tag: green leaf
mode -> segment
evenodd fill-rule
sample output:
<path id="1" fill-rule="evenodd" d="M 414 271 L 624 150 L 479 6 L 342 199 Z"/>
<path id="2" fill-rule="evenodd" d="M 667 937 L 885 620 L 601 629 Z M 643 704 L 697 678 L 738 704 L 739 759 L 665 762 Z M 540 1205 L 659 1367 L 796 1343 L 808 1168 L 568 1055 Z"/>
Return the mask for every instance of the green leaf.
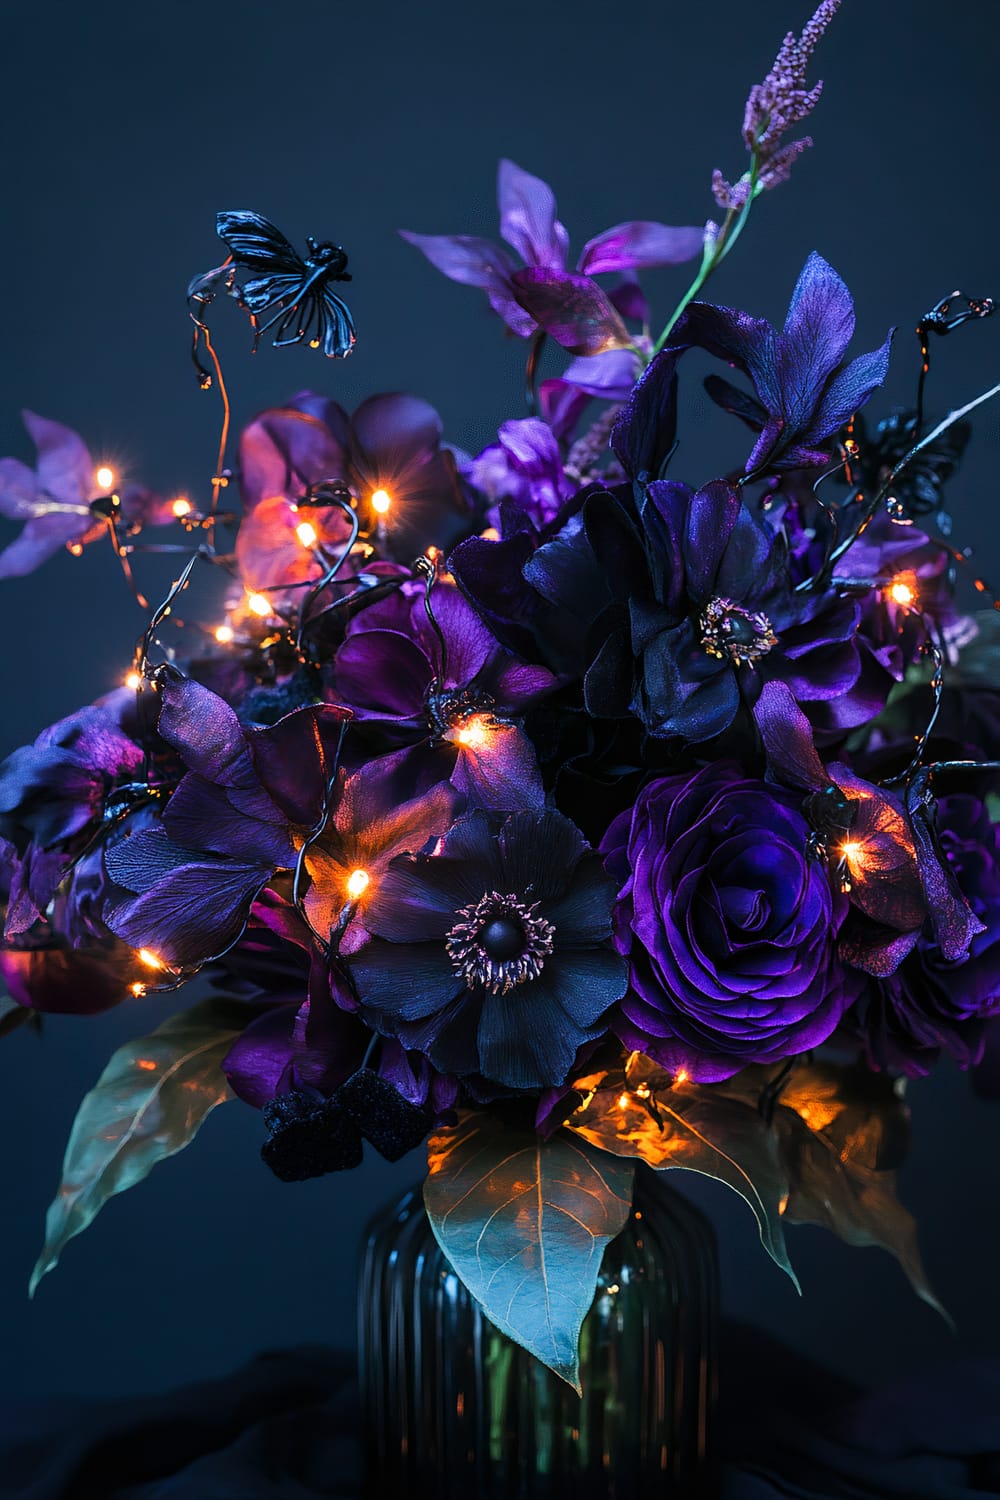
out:
<path id="1" fill-rule="evenodd" d="M 520 1344 L 579 1392 L 579 1335 L 593 1299 L 604 1248 L 624 1227 L 631 1208 L 634 1165 L 593 1149 L 564 1131 L 547 1141 L 531 1131 L 509 1127 L 485 1112 L 464 1113 L 456 1127 L 436 1132 L 429 1141 L 429 1174 L 424 1187 L 425 1206 L 437 1241 L 454 1270 L 491 1322 L 506 1336 Z"/>
<path id="2" fill-rule="evenodd" d="M 30 1280 L 29 1295 L 33 1294 L 43 1276 L 55 1266 L 66 1243 L 90 1224 L 108 1198 L 142 1181 L 157 1162 L 183 1149 L 193 1138 L 209 1112 L 232 1096 L 219 1064 L 254 1012 L 241 1002 L 226 997 L 214 997 L 168 1019 L 149 1036 L 128 1042 L 112 1056 L 96 1085 L 82 1100 L 67 1144 L 59 1190 L 47 1213 L 45 1243 Z"/>
<path id="3" fill-rule="evenodd" d="M 597 1086 L 585 1092 L 585 1103 L 566 1121 L 573 1131 L 608 1153 L 639 1158 L 657 1170 L 689 1170 L 718 1180 L 737 1192 L 755 1213 L 763 1246 L 800 1291 L 799 1283 L 788 1257 L 782 1221 L 789 1194 L 789 1177 L 781 1156 L 779 1142 L 753 1101 L 729 1097 L 720 1085 L 703 1086 L 677 1081 L 639 1053 L 630 1055 L 625 1074 L 587 1081 Z"/>

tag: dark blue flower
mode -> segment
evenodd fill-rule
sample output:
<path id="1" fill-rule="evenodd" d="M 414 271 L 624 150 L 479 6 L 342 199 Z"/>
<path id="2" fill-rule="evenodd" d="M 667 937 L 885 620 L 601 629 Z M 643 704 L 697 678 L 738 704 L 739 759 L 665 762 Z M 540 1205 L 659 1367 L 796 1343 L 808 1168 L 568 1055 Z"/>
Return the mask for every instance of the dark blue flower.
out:
<path id="1" fill-rule="evenodd" d="M 613 885 L 573 824 L 556 812 L 516 813 L 502 821 L 477 811 L 455 823 L 434 855 L 404 856 L 393 861 L 366 913 L 366 924 L 375 937 L 350 961 L 364 1019 L 384 1035 L 397 1038 L 407 1050 L 423 1053 L 439 1072 L 515 1090 L 551 1087 L 564 1082 L 582 1045 L 607 1032 L 610 1010 L 626 987 L 626 964 L 610 947 Z"/>

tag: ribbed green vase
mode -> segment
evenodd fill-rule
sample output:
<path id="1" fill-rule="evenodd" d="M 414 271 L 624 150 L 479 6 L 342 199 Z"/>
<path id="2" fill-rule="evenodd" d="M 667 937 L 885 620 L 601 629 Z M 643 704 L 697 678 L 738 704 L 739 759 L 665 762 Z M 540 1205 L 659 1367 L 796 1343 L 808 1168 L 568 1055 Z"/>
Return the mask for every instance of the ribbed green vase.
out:
<path id="1" fill-rule="evenodd" d="M 711 1432 L 714 1399 L 718 1274 L 714 1235 L 706 1218 L 657 1174 L 640 1165 L 632 1214 L 624 1231 L 606 1247 L 593 1306 L 582 1327 L 580 1364 L 583 1396 L 492 1327 L 449 1266 L 431 1231 L 419 1190 L 411 1191 L 369 1225 L 364 1245 L 359 1286 L 359 1343 L 367 1496 L 374 1500 L 612 1500 L 685 1500 L 712 1495 Z"/>

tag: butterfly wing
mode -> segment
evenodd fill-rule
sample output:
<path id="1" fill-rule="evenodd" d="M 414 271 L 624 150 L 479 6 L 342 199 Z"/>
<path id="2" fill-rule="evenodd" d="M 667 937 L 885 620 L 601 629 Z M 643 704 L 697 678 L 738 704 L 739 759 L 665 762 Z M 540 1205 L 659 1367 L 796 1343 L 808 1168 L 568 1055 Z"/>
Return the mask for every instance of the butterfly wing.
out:
<path id="1" fill-rule="evenodd" d="M 240 304 L 255 316 L 259 316 L 270 310 L 283 304 L 291 304 L 300 296 L 305 278 L 304 274 L 276 273 L 258 277 L 239 286 L 238 290 Z"/>
<path id="2" fill-rule="evenodd" d="M 317 309 L 322 331 L 322 342 L 325 355 L 332 358 L 346 357 L 351 351 L 356 338 L 354 321 L 348 307 L 329 285 L 325 285 L 317 297 Z"/>
<path id="3" fill-rule="evenodd" d="M 292 245 L 276 226 L 261 215 L 251 211 L 221 211 L 216 217 L 217 232 L 237 262 L 248 269 L 265 273 L 283 273 L 305 279 L 307 275 L 305 264 Z"/>

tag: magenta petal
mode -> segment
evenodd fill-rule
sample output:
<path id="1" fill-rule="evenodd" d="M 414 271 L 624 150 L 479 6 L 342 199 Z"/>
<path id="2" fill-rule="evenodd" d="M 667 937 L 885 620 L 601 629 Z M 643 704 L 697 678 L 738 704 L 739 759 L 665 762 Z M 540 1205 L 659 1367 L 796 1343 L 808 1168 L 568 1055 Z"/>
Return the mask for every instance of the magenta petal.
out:
<path id="1" fill-rule="evenodd" d="M 565 268 L 569 242 L 567 231 L 556 218 L 556 202 L 551 188 L 543 180 L 528 173 L 507 158 L 499 162 L 497 188 L 501 235 L 522 257 L 527 265 L 556 269 Z"/>
<path id="2" fill-rule="evenodd" d="M 590 356 L 628 347 L 632 340 L 623 321 L 603 290 L 586 276 L 568 272 L 533 267 L 516 273 L 512 279 L 514 293 L 519 303 L 554 340 L 574 354 Z"/>
<path id="3" fill-rule="evenodd" d="M 55 512 L 29 520 L 19 535 L 0 554 L 0 577 L 21 577 L 29 574 L 70 542 L 83 544 L 105 531 L 104 523 L 94 524 L 91 518 L 73 513 Z"/>
<path id="4" fill-rule="evenodd" d="M 588 275 L 680 263 L 696 257 L 702 250 L 704 230 L 696 226 L 673 227 L 652 221 L 631 221 L 614 226 L 587 242 L 579 260 L 578 269 Z"/>
<path id="5" fill-rule="evenodd" d="M 37 514 L 39 506 L 45 503 L 36 474 L 25 464 L 13 457 L 0 458 L 0 514 L 12 520 L 28 520 Z"/>

